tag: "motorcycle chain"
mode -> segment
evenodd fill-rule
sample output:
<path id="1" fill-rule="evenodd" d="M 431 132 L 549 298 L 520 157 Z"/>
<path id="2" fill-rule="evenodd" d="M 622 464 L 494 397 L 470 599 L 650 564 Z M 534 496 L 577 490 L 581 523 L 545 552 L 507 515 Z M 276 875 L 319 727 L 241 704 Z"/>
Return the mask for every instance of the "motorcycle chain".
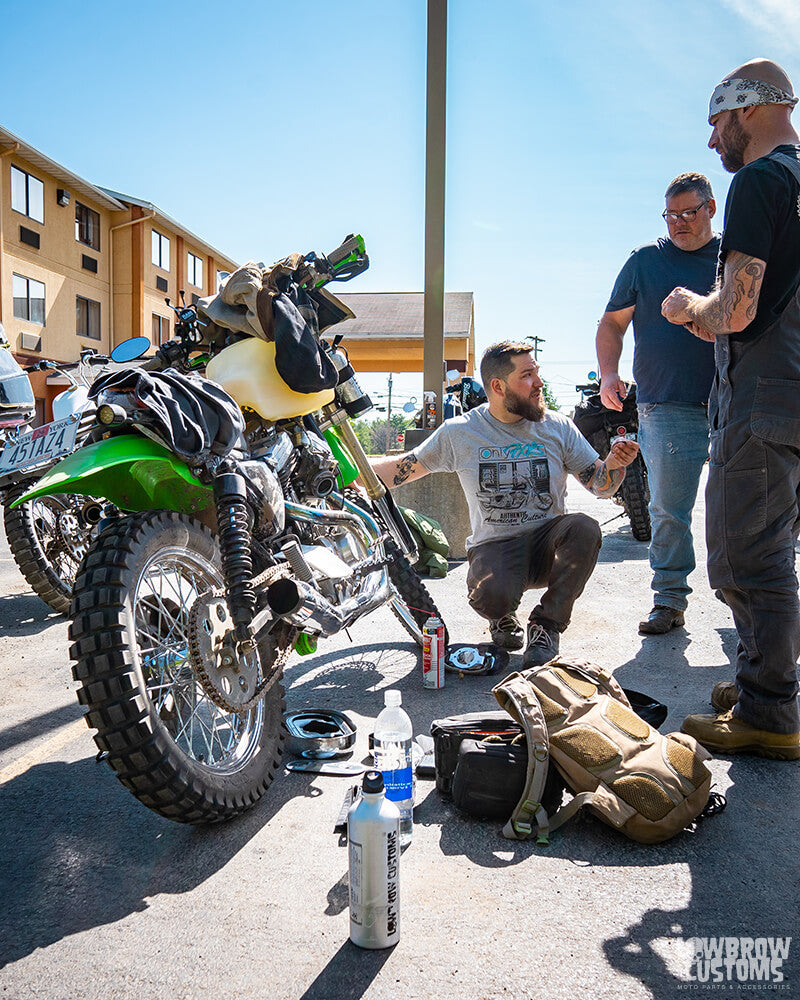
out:
<path id="1" fill-rule="evenodd" d="M 289 634 L 286 641 L 279 645 L 274 636 L 269 635 L 270 652 L 275 651 L 275 658 L 268 673 L 256 687 L 254 693 L 244 701 L 233 702 L 218 685 L 205 666 L 208 638 L 203 626 L 209 604 L 214 601 L 226 601 L 224 588 L 217 588 L 199 595 L 189 613 L 188 624 L 189 651 L 193 668 L 204 691 L 217 706 L 230 713 L 240 715 L 249 711 L 277 681 L 294 645 L 291 639 L 291 631 L 288 625 Z M 289 567 L 283 564 L 269 568 L 252 580 L 253 587 L 257 590 L 264 586 L 268 586 L 278 579 L 291 575 Z M 230 642 L 223 642 L 213 653 L 215 661 L 213 671 L 219 674 L 223 673 L 223 664 L 218 661 L 225 649 L 233 649 L 236 656 L 240 656 L 231 637 Z M 230 636 L 233 630 L 229 629 L 226 636 Z"/>

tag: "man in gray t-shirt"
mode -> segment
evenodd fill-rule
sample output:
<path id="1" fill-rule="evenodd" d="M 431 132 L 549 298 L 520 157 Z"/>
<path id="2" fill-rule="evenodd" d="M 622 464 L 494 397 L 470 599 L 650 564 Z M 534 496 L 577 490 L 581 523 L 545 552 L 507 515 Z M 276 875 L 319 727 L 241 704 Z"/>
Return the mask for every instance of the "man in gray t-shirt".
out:
<path id="1" fill-rule="evenodd" d="M 624 476 L 624 470 L 639 452 L 637 443 L 619 440 L 603 462 L 568 417 L 545 408 L 538 366 L 530 354 L 530 344 L 507 341 L 488 347 L 481 362 L 481 375 L 489 403 L 444 423 L 416 449 L 398 458 L 377 459 L 372 466 L 391 488 L 433 472 L 456 472 L 468 501 L 472 534 L 467 540 L 469 567 L 467 579 L 469 604 L 489 621 L 493 641 L 511 650 L 523 647 L 522 630 L 515 613 L 523 593 L 528 589 L 546 588 L 528 621 L 524 666 L 528 667 L 547 662 L 558 653 L 560 633 L 566 629 L 574 606 L 594 568 L 602 542 L 598 522 L 584 514 L 565 514 L 566 475 L 573 474 L 591 491 L 601 497 L 614 495 Z"/>

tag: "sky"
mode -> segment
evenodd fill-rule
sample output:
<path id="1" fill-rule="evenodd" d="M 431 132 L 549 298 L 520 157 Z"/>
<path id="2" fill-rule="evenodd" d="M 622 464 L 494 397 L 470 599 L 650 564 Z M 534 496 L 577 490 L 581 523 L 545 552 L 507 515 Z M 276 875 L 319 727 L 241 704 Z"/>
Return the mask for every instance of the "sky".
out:
<path id="1" fill-rule="evenodd" d="M 0 71 L 6 98 L 0 124 L 92 183 L 148 200 L 234 260 L 276 260 L 291 252 L 332 249 L 351 231 L 364 235 L 371 262 L 369 271 L 341 289 L 349 291 L 417 291 L 423 289 L 426 26 L 426 0 L 375 0 L 213 3 L 208 0 L 147 0 L 126 4 L 80 0 L 3 0 Z M 632 248 L 664 234 L 663 193 L 673 176 L 690 169 L 707 174 L 717 195 L 719 228 L 730 178 L 708 146 L 708 96 L 724 74 L 753 57 L 773 58 L 785 68 L 800 93 L 800 2 L 794 0 L 564 0 L 557 4 L 543 0 L 450 0 L 448 19 L 446 238 L 445 289 L 474 292 L 477 355 L 499 338 L 539 335 L 542 373 L 565 409 L 576 402 L 574 386 L 596 368 L 593 337 L 618 272 Z M 422 375 L 394 374 L 393 407 L 421 394 Z M 379 403 L 386 392 L 389 374 L 361 376 L 361 382 Z M 620 369 L 630 375 L 633 336 L 629 332 Z"/>

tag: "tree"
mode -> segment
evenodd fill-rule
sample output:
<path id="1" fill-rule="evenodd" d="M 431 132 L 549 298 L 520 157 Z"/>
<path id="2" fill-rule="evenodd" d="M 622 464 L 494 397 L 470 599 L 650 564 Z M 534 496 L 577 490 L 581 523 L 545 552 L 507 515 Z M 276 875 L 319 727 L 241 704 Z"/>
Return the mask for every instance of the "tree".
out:
<path id="1" fill-rule="evenodd" d="M 560 405 L 557 401 L 548 383 L 543 380 L 543 386 L 542 390 L 547 408 L 556 411 L 560 410 Z"/>
<path id="2" fill-rule="evenodd" d="M 379 417 L 369 421 L 365 420 L 357 420 L 354 424 L 354 430 L 366 453 L 372 455 L 381 455 L 387 452 L 387 421 L 385 417 Z M 393 413 L 391 419 L 391 432 L 388 442 L 390 448 L 395 448 L 397 444 L 397 434 L 405 431 L 413 422 L 401 413 Z"/>

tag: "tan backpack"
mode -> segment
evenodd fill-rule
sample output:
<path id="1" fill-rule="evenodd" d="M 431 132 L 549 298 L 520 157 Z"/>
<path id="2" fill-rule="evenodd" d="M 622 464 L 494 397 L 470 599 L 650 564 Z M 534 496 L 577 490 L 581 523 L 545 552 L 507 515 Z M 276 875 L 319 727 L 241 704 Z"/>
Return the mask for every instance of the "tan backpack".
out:
<path id="1" fill-rule="evenodd" d="M 541 844 L 547 842 L 548 831 L 557 828 L 584 806 L 632 839 L 644 843 L 657 843 L 673 837 L 699 816 L 708 802 L 712 776 L 706 764 L 711 755 L 691 737 L 682 733 L 661 734 L 634 713 L 621 687 L 609 672 L 587 661 L 556 658 L 543 666 L 511 675 L 492 690 L 500 706 L 525 727 L 529 750 L 526 788 L 503 832 L 508 839 L 527 839 L 535 831 Z M 573 799 L 548 819 L 538 800 L 546 778 L 549 757 L 575 795 Z"/>

